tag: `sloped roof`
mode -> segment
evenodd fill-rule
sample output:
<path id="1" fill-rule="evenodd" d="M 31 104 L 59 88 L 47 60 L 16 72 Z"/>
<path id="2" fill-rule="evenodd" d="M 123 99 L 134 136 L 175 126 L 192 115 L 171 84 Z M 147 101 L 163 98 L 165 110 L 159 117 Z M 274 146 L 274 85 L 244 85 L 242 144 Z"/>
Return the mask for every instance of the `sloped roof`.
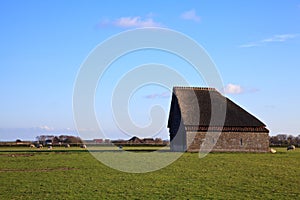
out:
<path id="1" fill-rule="evenodd" d="M 143 140 L 135 136 L 134 136 L 128 140 L 128 142 L 139 143 L 143 143 Z"/>
<path id="2" fill-rule="evenodd" d="M 213 88 L 189 87 L 174 87 L 173 90 L 172 100 L 168 127 L 170 127 L 170 123 L 177 117 L 175 111 L 175 107 L 178 106 L 181 117 L 185 126 L 196 126 L 203 127 L 214 126 L 218 127 L 222 126 L 227 127 L 248 127 L 252 128 L 259 127 L 265 127 L 266 125 L 254 116 L 224 96 Z"/>

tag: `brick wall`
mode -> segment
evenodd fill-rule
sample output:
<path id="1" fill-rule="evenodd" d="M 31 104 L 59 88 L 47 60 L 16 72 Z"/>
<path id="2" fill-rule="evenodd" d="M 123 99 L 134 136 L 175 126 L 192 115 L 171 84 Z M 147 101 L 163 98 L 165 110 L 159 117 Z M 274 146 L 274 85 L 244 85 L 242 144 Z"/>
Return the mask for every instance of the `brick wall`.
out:
<path id="1" fill-rule="evenodd" d="M 205 141 L 206 132 L 187 132 L 186 137 L 187 147 L 188 145 L 187 152 L 196 152 L 200 150 L 200 145 L 204 142 L 207 144 L 212 146 L 214 144 L 212 151 L 229 152 L 269 152 L 269 142 L 268 133 L 250 132 L 222 132 L 217 140 L 213 135 L 215 134 L 209 134 Z"/>

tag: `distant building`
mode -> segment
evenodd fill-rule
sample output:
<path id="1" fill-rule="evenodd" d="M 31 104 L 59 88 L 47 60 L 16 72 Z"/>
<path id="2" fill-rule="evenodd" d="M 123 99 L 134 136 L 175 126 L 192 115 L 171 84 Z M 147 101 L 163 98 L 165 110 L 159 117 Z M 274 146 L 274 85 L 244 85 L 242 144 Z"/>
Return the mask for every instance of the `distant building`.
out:
<path id="1" fill-rule="evenodd" d="M 143 141 L 143 143 L 148 144 L 155 144 L 156 143 L 154 139 L 152 138 L 144 138 Z"/>
<path id="2" fill-rule="evenodd" d="M 93 141 L 96 143 L 103 143 L 105 141 L 102 139 L 94 139 Z"/>
<path id="3" fill-rule="evenodd" d="M 285 134 L 278 134 L 277 137 L 279 141 L 282 141 L 287 140 L 288 136 Z"/>
<path id="4" fill-rule="evenodd" d="M 170 145 L 172 151 L 182 151 L 195 152 L 199 151 L 201 146 L 204 142 L 214 144 L 212 151 L 233 152 L 267 152 L 269 149 L 269 132 L 265 124 L 236 104 L 221 94 L 216 90 L 212 88 L 184 87 L 174 87 L 173 92 L 168 123 L 171 144 Z M 205 141 L 206 134 L 212 135 L 221 132 L 220 136 L 216 141 L 214 137 L 207 137 Z M 225 121 L 220 120 L 222 117 L 222 113 L 224 113 L 223 118 Z M 215 119 L 212 119 L 211 115 L 215 116 Z"/>
<path id="5" fill-rule="evenodd" d="M 131 138 L 128 140 L 128 143 L 133 144 L 142 144 L 143 142 L 143 140 L 135 136 Z"/>

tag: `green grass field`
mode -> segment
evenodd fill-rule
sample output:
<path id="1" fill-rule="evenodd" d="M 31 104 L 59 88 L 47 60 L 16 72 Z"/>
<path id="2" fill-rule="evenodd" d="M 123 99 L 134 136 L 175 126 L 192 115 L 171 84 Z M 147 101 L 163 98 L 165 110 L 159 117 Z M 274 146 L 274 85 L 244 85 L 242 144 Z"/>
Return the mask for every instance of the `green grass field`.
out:
<path id="1" fill-rule="evenodd" d="M 276 154 L 266 153 L 212 153 L 200 160 L 197 153 L 186 153 L 171 165 L 160 170 L 143 174 L 134 174 L 121 172 L 107 167 L 97 160 L 87 151 L 79 148 L 61 149 L 57 148 L 52 151 L 44 151 L 28 150 L 28 148 L 0 148 L 0 199 L 127 199 L 300 199 L 300 149 L 288 152 L 284 149 L 274 148 L 278 151 Z M 116 156 L 121 151 L 112 151 L 110 152 L 102 152 L 110 156 Z"/>

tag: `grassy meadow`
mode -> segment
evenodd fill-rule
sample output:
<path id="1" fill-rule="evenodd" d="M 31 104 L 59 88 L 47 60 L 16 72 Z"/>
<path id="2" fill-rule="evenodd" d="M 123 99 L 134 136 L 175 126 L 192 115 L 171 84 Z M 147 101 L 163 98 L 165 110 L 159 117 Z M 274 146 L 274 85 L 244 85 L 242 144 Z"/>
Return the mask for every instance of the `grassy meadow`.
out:
<path id="1" fill-rule="evenodd" d="M 300 149 L 288 152 L 284 149 L 276 148 L 277 154 L 265 153 L 212 153 L 200 160 L 198 153 L 184 153 L 180 158 L 170 165 L 158 171 L 141 174 L 125 173 L 107 167 L 93 157 L 88 151 L 78 148 L 62 149 L 56 148 L 50 151 L 46 150 L 42 151 L 32 150 L 25 148 L 0 148 L 0 199 L 118 199 L 300 199 Z M 104 151 L 109 156 L 116 156 L 121 151 Z"/>

